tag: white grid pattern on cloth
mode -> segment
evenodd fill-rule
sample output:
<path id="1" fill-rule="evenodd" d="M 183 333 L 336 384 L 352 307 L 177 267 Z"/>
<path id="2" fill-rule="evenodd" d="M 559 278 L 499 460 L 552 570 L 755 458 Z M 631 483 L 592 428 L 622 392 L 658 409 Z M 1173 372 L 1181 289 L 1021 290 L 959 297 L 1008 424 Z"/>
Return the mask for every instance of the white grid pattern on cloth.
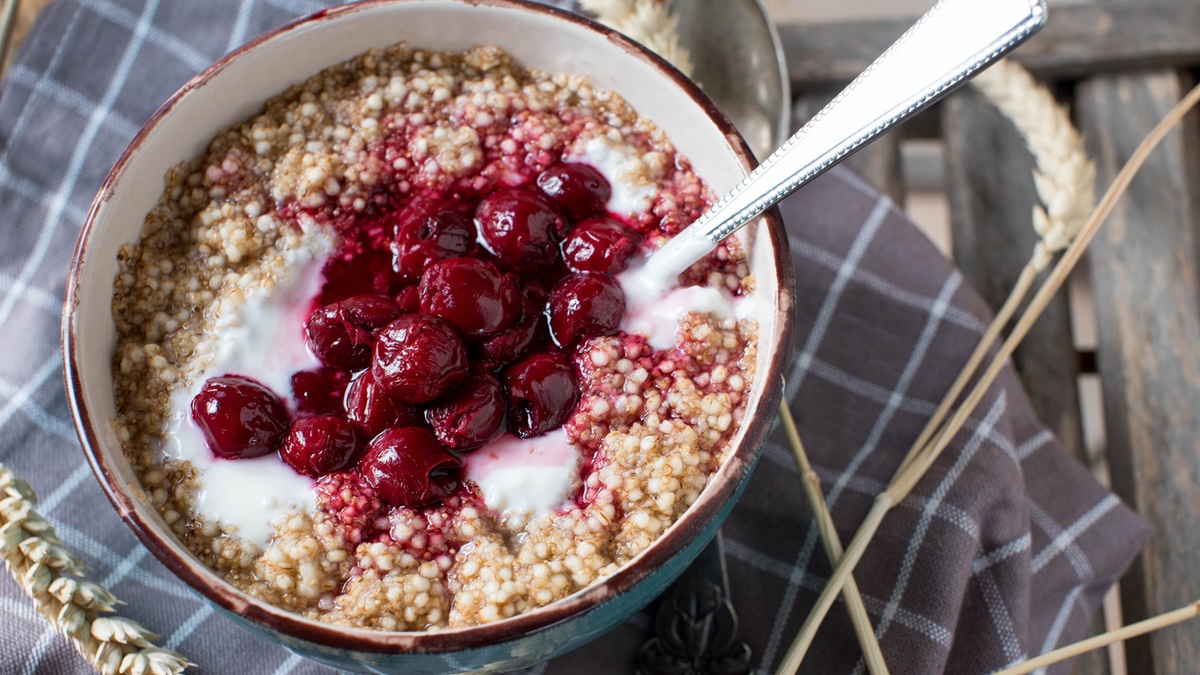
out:
<path id="1" fill-rule="evenodd" d="M 1043 430 L 1017 447 L 1017 455 L 1020 460 L 1024 460 L 1037 451 L 1048 445 L 1052 444 L 1055 440 L 1053 434 L 1047 430 Z"/>
<path id="2" fill-rule="evenodd" d="M 862 178 L 854 172 L 844 171 L 844 167 L 841 169 L 835 169 L 835 173 L 839 173 L 839 180 L 846 185 L 854 189 L 862 195 L 873 199 L 878 198 L 883 200 L 888 207 L 894 210 L 895 206 L 894 202 L 886 195 L 881 193 L 878 188 Z"/>
<path id="3" fill-rule="evenodd" d="M 201 71 L 211 63 L 212 59 L 199 52 L 184 40 L 174 33 L 162 30 L 150 23 L 143 21 L 144 17 L 138 15 L 110 0 L 79 0 L 82 5 L 127 30 L 132 34 L 141 33 L 141 39 L 145 40 L 178 59 L 184 66 L 195 72 Z"/>
<path id="4" fill-rule="evenodd" d="M 44 261 L 54 234 L 61 223 L 63 213 L 84 167 L 91 145 L 103 122 L 125 83 L 150 26 L 158 0 L 149 0 L 145 12 L 133 29 L 131 39 L 117 65 L 117 70 L 110 82 L 104 97 L 89 114 L 85 128 L 77 141 L 64 177 L 50 201 L 50 207 L 30 256 L 14 283 L 14 290 L 0 302 L 0 325 L 5 323 L 34 273 Z M 13 134 L 18 133 L 22 122 L 27 118 L 23 115 L 17 124 Z M 64 37 L 64 43 L 70 38 L 69 34 Z"/>
<path id="5" fill-rule="evenodd" d="M 1027 658 L 1019 637 L 1014 626 L 1015 620 L 1009 609 L 1006 599 L 995 578 L 993 568 L 989 567 L 977 576 L 984 591 L 983 595 L 989 614 L 997 633 L 997 637 L 1005 655 L 1012 662 L 1019 662 Z"/>
<path id="6" fill-rule="evenodd" d="M 0 398 L 6 399 L 8 403 L 0 409 L 0 427 L 3 427 L 5 421 L 20 411 L 37 426 L 67 442 L 74 443 L 77 439 L 73 426 L 68 422 L 37 405 L 32 398 L 30 391 L 26 391 L 24 387 L 18 387 L 4 378 L 0 378 Z M 42 383 L 61 368 L 61 363 L 48 362 L 49 373 L 39 379 L 36 375 L 30 382 Z"/>
<path id="7" fill-rule="evenodd" d="M 811 328 L 806 342 L 797 356 L 789 374 L 785 380 L 785 395 L 790 401 L 802 384 L 812 361 L 821 344 L 837 306 L 842 292 L 852 278 L 858 262 L 865 253 L 872 239 L 888 213 L 890 202 L 882 196 L 878 196 L 872 211 L 856 236 L 849 253 L 838 266 L 836 277 L 827 292 Z M 845 172 L 835 171 L 831 175 L 843 177 Z"/>
<path id="8" fill-rule="evenodd" d="M 1064 600 L 1063 604 L 1055 618 L 1041 646 L 1041 652 L 1047 652 L 1056 648 L 1060 637 L 1071 612 L 1075 609 L 1076 604 L 1086 587 L 1083 583 L 1073 588 Z M 1034 672 L 1044 672 L 1044 668 Z"/>
<path id="9" fill-rule="evenodd" d="M 952 525 L 974 540 L 978 540 L 981 535 L 980 524 L 973 515 L 954 504 L 943 501 L 934 503 L 933 498 L 914 492 L 895 507 L 900 509 L 924 512 L 930 505 L 934 516 Z M 984 568 L 1030 548 L 1032 541 L 1030 534 L 1026 533 L 1017 539 L 987 554 L 973 562 L 972 571 L 977 572 Z M 768 440 L 763 449 L 764 457 L 780 465 L 784 471 L 798 474 L 793 457 L 777 442 Z M 871 497 L 880 495 L 887 487 L 884 482 L 857 476 L 846 482 L 846 489 Z M 824 483 L 832 483 L 840 476 L 841 472 L 814 465 L 813 469 Z M 981 425 L 966 425 L 967 430 L 984 435 L 984 439 L 993 444 L 998 437 L 994 429 L 986 429 Z"/>
<path id="10" fill-rule="evenodd" d="M 32 402 L 32 396 L 39 389 L 55 374 L 61 371 L 62 360 L 61 355 L 56 353 L 47 359 L 28 381 L 15 390 L 3 406 L 0 406 L 0 429 L 4 428 L 17 412 L 25 407 L 30 406 L 36 410 L 40 410 Z"/>
<path id="11" fill-rule="evenodd" d="M 85 206 L 112 158 L 92 154 L 97 138 L 128 140 L 141 122 L 113 109 L 116 102 L 134 94 L 161 101 L 169 92 L 136 90 L 138 83 L 125 81 L 147 43 L 176 62 L 160 64 L 183 79 L 254 33 L 289 17 L 329 5 L 313 0 L 216 0 L 212 23 L 220 28 L 202 42 L 187 26 L 160 25 L 154 12 L 159 5 L 183 0 L 59 0 L 51 8 L 56 42 L 40 62 L 18 61 L 0 92 L 0 190 L 18 198 L 0 201 L 6 227 L 15 202 L 25 202 L 24 219 L 37 208 L 37 228 L 21 224 L 23 259 L 0 265 L 0 319 L 0 337 L 9 335 L 20 306 L 53 317 L 60 309 L 61 274 L 46 282 L 38 273 L 47 267 L 66 266 L 67 253 L 50 245 L 58 234 L 82 222 Z M 935 405 L 910 393 L 909 382 L 920 375 L 931 342 L 942 326 L 979 335 L 986 322 L 974 308 L 959 303 L 956 294 L 962 278 L 948 266 L 939 287 L 912 286 L 905 277 L 859 264 L 878 238 L 904 235 L 893 204 L 855 174 L 836 168 L 823 182 L 848 188 L 868 213 L 864 221 L 845 223 L 854 233 L 844 254 L 833 243 L 793 233 L 791 248 L 795 264 L 835 275 L 806 325 L 809 337 L 788 380 L 789 398 L 807 386 L 833 387 L 882 410 L 850 461 L 816 465 L 823 482 L 832 488 L 830 502 L 837 510 L 839 497 L 872 496 L 884 488 L 882 479 L 860 472 L 895 416 L 926 417 Z M 213 637 L 235 648 L 253 644 L 254 672 L 330 672 L 242 632 L 186 591 L 124 529 L 102 539 L 77 519 L 80 509 L 95 508 L 97 517 L 116 521 L 85 466 L 58 465 L 58 485 L 34 485 L 46 492 L 40 508 L 67 543 L 87 560 L 97 579 L 120 587 L 132 613 L 143 612 L 170 596 L 168 624 L 154 626 L 172 644 L 216 660 Z M 54 462 L 78 452 L 62 398 L 48 385 L 62 369 L 55 336 L 48 336 L 42 352 L 0 380 L 0 461 L 26 467 L 31 459 L 20 449 L 29 443 L 54 453 Z M 902 308 L 924 322 L 897 382 L 876 382 L 821 356 L 844 292 L 872 293 L 881 304 Z M 783 584 L 782 592 L 768 600 L 755 598 L 753 606 L 774 617 L 760 660 L 766 669 L 775 659 L 800 595 L 820 592 L 827 576 L 815 570 L 816 531 L 809 526 L 792 533 L 799 550 L 785 557 L 763 552 L 761 539 L 741 540 L 735 530 L 726 540 L 731 565 L 743 565 Z M 46 185 L 13 172 L 9 149 L 26 136 L 26 117 L 59 108 L 85 120 L 59 140 L 74 145 L 55 185 Z M 1004 575 L 1031 551 L 1029 533 L 988 550 L 977 549 L 969 571 L 997 597 L 986 603 L 1005 653 L 1024 653 L 1017 617 L 1010 614 L 1005 595 L 1014 591 Z M 891 584 L 865 596 L 868 612 L 880 622 L 878 630 L 889 645 L 898 626 L 944 653 L 953 646 L 955 627 L 907 606 L 911 555 L 904 572 Z M 60 65 L 61 56 L 75 45 L 78 25 L 93 27 L 99 19 L 127 32 L 128 40 L 102 56 L 115 66 L 108 89 L 94 102 Z M 1044 566 L 1061 554 L 1087 556 L 1089 534 L 1126 513 L 1111 496 L 1097 497 L 1085 515 L 1065 520 L 1048 510 L 1036 520 L 1050 543 L 1031 554 Z M 986 533 L 979 515 L 960 503 L 942 498 L 957 480 L 946 474 L 938 491 L 915 493 L 897 509 L 931 531 L 942 526 L 968 542 L 979 542 Z M 1039 429 L 1030 438 L 1012 438 L 996 430 L 990 415 L 967 423 L 968 440 L 1022 461 L 1046 448 L 1057 450 L 1052 435 Z M 83 672 L 82 663 L 50 630 L 19 637 L 24 660 L 0 665 L 34 673 L 68 662 Z M 1065 601 L 1051 609 L 1047 624 L 1057 640 L 1086 622 L 1088 579 L 1060 592 Z M 0 597 L 0 614 L 27 624 L 37 616 L 22 598 Z M 533 675 L 578 671 L 582 664 L 569 658 L 527 670 Z M 766 447 L 768 459 L 795 472 L 777 438 Z M 973 460 L 965 447 L 945 459 L 951 468 Z M 25 104 L 5 118 L 5 102 L 19 90 Z M 653 621 L 639 613 L 629 630 L 647 632 Z M 913 557 L 925 539 L 918 536 L 910 545 Z M 1115 575 L 1111 567 L 1095 574 Z"/>
<path id="12" fill-rule="evenodd" d="M 899 575 L 881 618 L 875 629 L 876 638 L 884 639 L 907 589 L 916 559 L 925 543 L 925 537 L 935 513 L 951 488 L 982 446 L 989 431 L 995 427 L 1006 407 L 1006 398 L 1001 394 L 987 413 L 981 426 L 971 436 L 963 452 L 959 454 L 951 468 L 937 485 L 931 497 L 921 509 L 919 522 L 902 558 Z M 855 675 L 860 675 L 865 669 L 865 661 L 860 661 L 855 668 Z M 1007 636 L 1002 629 L 1001 640 L 1007 642 Z"/>
<path id="13" fill-rule="evenodd" d="M 943 501 L 934 507 L 934 516 L 954 526 L 973 539 L 978 539 L 980 535 L 979 524 L 971 514 L 955 505 Z M 875 498 L 886 489 L 886 483 L 861 476 L 856 476 L 845 483 L 844 489 Z M 798 475 L 793 457 L 776 442 L 769 440 L 764 446 L 764 456 L 781 466 L 785 471 L 789 471 Z M 895 507 L 900 509 L 922 511 L 930 501 L 925 495 L 913 494 Z M 841 476 L 841 472 L 814 465 L 813 469 L 823 482 L 831 483 Z"/>
<path id="14" fill-rule="evenodd" d="M 1084 593 L 1090 588 L 1103 588 L 1116 580 L 1098 580 L 1088 557 L 1076 543 L 1083 529 L 1120 504 L 1112 495 L 1107 495 L 1084 514 L 1070 528 L 1062 529 L 1049 513 L 1031 501 L 1027 502 L 1038 526 L 1051 540 L 1034 561 L 1039 563 L 1034 572 L 1035 576 L 1040 573 L 1053 558 L 1060 553 L 1067 557 L 1080 582 L 1066 594 L 1041 646 L 1041 651 L 1046 652 L 1059 647 L 1063 633 L 1072 614 L 1077 612 L 1086 619 L 1090 616 L 1089 609 L 1083 602 Z M 1034 671 L 1034 675 L 1047 673 L 1044 667 Z M 1079 531 L 1071 532 L 1071 528 L 1083 528 Z"/>
<path id="15" fill-rule="evenodd" d="M 347 4 L 343 2 L 322 2 L 318 0 L 265 0 L 266 4 L 285 11 L 294 15 L 299 16 L 317 11 L 332 5 L 341 4 Z"/>
<path id="16" fill-rule="evenodd" d="M 868 270 L 856 268 L 852 271 L 850 280 L 863 285 L 897 303 L 928 313 L 932 312 L 937 299 L 909 291 L 892 283 Z M 843 260 L 841 256 L 798 238 L 792 238 L 789 242 L 790 251 L 807 262 L 816 264 L 834 272 L 840 268 Z M 987 327 L 978 317 L 959 307 L 947 306 L 944 312 L 945 320 L 982 335 Z"/>
<path id="17" fill-rule="evenodd" d="M 1023 553 L 1032 547 L 1032 536 L 1027 533 L 1017 539 L 991 551 L 982 554 L 972 562 L 972 574 L 977 574 L 1016 555 Z"/>
<path id="18" fill-rule="evenodd" d="M 1053 540 L 1063 534 L 1062 530 L 1048 513 L 1032 500 L 1027 498 L 1026 502 L 1030 511 L 1031 521 L 1035 524 L 1049 537 Z M 1082 579 L 1091 577 L 1093 573 L 1091 566 L 1085 553 L 1072 541 L 1063 545 L 1061 551 L 1068 560 L 1078 576 Z M 1034 573 L 1038 573 L 1053 556 L 1048 554 L 1052 552 L 1052 548 L 1048 547 L 1039 554 L 1039 558 L 1034 560 L 1032 565 Z"/>
<path id="19" fill-rule="evenodd" d="M 813 574 L 753 549 L 731 537 L 726 537 L 725 542 L 727 554 L 752 567 L 786 580 L 797 579 L 796 583 L 810 592 L 820 592 L 824 587 L 827 577 Z M 901 608 L 896 613 L 894 621 L 926 636 L 929 640 L 946 648 L 950 646 L 953 636 L 951 629 L 938 624 L 927 617 Z M 886 607 L 885 601 L 870 595 L 862 595 L 864 606 L 870 616 L 881 617 Z"/>
<path id="20" fill-rule="evenodd" d="M 946 280 L 927 317 L 919 339 L 898 381 L 887 398 L 886 406 L 877 419 L 867 440 L 850 461 L 846 468 L 834 482 L 825 499 L 830 509 L 834 508 L 847 483 L 855 477 L 860 466 L 874 452 L 880 439 L 905 395 L 919 366 L 924 360 L 951 297 L 962 281 L 959 274 L 951 274 Z M 807 568 L 819 534 L 815 522 L 810 527 L 796 565 Z M 857 238 L 845 265 L 846 277 L 852 272 L 870 240 L 865 234 Z M 771 662 L 779 643 L 786 620 L 786 615 L 777 621 L 762 660 L 767 663 Z M 872 222 L 882 222 L 884 214 L 876 210 L 863 228 L 863 233 L 874 234 Z M 881 200 L 880 204 L 887 209 L 892 208 L 890 200 Z M 830 292 L 830 297 L 835 296 L 836 281 Z M 883 614 L 886 622 L 893 611 Z M 810 353 L 810 346 L 806 345 L 804 353 Z M 811 347 L 812 353 L 818 348 L 818 344 Z M 843 273 L 839 272 L 838 280 L 843 279 Z M 790 607 L 790 603 L 785 600 L 784 607 Z M 822 316 L 825 311 L 827 305 L 822 307 Z M 793 593 L 790 585 L 787 593 Z"/>
<path id="21" fill-rule="evenodd" d="M 1086 513 L 1067 527 L 1056 533 L 1046 532 L 1053 537 L 1052 542 L 1036 555 L 1031 564 L 1032 569 L 1035 574 L 1058 555 L 1066 551 L 1070 551 L 1072 555 L 1085 557 L 1075 544 L 1080 535 L 1085 532 L 1099 519 L 1118 505 L 1120 501 L 1112 494 L 1106 496 Z M 1052 520 L 1047 516 L 1047 520 L 1053 524 Z M 1090 564 L 1087 571 L 1090 572 Z"/>
<path id="22" fill-rule="evenodd" d="M 23 302 L 38 309 L 45 311 L 49 314 L 56 315 L 61 312 L 61 299 L 39 288 L 26 288 L 22 298 Z M 0 293 L 10 293 L 15 292 L 15 279 L 7 275 L 0 274 Z"/>
<path id="23" fill-rule="evenodd" d="M 819 347 L 842 292 L 861 258 L 888 211 L 891 202 L 879 195 L 870 215 L 856 236 L 850 251 L 839 268 L 835 279 L 825 296 L 812 328 L 802 349 L 796 357 L 791 373 L 785 380 L 785 397 L 791 401 L 800 386 Z M 793 580 L 789 580 L 768 641 L 761 662 L 771 663 L 779 646 L 784 626 L 793 608 L 798 584 Z M 806 569 L 809 556 L 816 543 L 816 530 L 814 524 L 809 527 L 804 543 L 794 565 L 797 569 Z M 826 501 L 831 509 L 835 506 L 837 500 L 836 487 L 834 492 L 826 495 Z M 835 172 L 831 175 L 843 176 L 845 172 Z"/>
<path id="24" fill-rule="evenodd" d="M 860 378 L 814 357 L 809 368 L 810 373 L 866 400 L 883 405 L 894 402 L 898 410 L 928 417 L 935 411 L 938 405 L 930 401 L 919 399 Z M 1053 440 L 1053 436 L 1046 431 L 1033 439 L 1036 443 L 1023 443 L 1020 448 L 1014 448 L 1012 439 L 992 431 L 988 438 L 1016 462 L 1033 451 Z M 964 424 L 965 429 L 974 430 L 978 422 L 969 417 Z"/>
<path id="25" fill-rule="evenodd" d="M 53 80 L 49 80 L 21 65 L 16 65 L 5 76 L 5 82 L 10 85 L 14 84 L 30 88 L 40 85 L 40 93 L 48 96 L 57 102 L 68 106 L 76 113 L 87 116 L 97 104 L 82 93 L 66 87 Z M 118 113 L 112 112 L 104 119 L 103 124 L 117 135 L 131 139 L 140 127 Z M 72 215 L 82 215 L 81 211 Z"/>
<path id="26" fill-rule="evenodd" d="M 172 634 L 167 639 L 164 644 L 165 648 L 174 650 L 179 648 L 180 644 L 185 640 L 207 619 L 215 612 L 210 606 L 204 605 L 198 609 Z"/>
<path id="27" fill-rule="evenodd" d="M 230 32 L 230 36 L 226 46 L 226 52 L 231 51 L 240 45 L 245 41 L 250 19 L 254 6 L 254 0 L 241 0 L 233 29 Z"/>
<path id="28" fill-rule="evenodd" d="M 50 195 L 46 194 L 41 187 L 25 179 L 10 174 L 6 165 L 0 163 L 0 189 L 9 190 L 24 198 L 42 205 L 48 205 Z M 84 210 L 69 204 L 65 208 L 64 215 L 76 222 L 82 222 L 86 215 Z M 24 294 L 15 292 L 16 278 L 6 275 L 9 280 L 9 288 L 5 289 L 7 293 L 14 294 L 18 301 L 24 300 Z"/>

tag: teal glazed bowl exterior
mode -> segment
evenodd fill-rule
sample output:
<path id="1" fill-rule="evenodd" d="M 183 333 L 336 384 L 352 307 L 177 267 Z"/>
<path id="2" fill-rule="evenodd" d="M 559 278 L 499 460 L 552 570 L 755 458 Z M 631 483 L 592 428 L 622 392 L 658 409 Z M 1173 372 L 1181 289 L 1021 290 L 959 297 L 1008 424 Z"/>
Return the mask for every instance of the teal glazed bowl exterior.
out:
<path id="1" fill-rule="evenodd" d="M 563 600 L 511 618 L 479 626 L 430 632 L 383 632 L 337 626 L 306 619 L 243 594 L 195 559 L 173 535 L 142 491 L 109 421 L 116 416 L 111 368 L 116 333 L 111 309 L 118 248 L 137 239 L 145 217 L 159 196 L 168 169 L 199 154 L 218 131 L 255 113 L 269 97 L 323 69 L 370 49 L 405 41 L 416 47 L 457 51 L 481 44 L 498 44 L 525 67 L 587 75 L 598 86 L 615 91 L 661 128 L 717 195 L 730 189 L 753 168 L 753 155 L 732 125 L 690 80 L 652 53 L 615 32 L 572 14 L 518 0 L 368 0 L 317 13 L 279 28 L 218 61 L 179 90 L 140 131 L 110 173 L 91 208 L 73 259 L 62 322 L 68 396 L 85 453 L 112 504 L 145 546 L 177 576 L 214 607 L 258 635 L 323 664 L 364 672 L 417 674 L 506 671 L 526 667 L 575 649 L 623 622 L 663 591 L 693 560 L 716 533 L 745 486 L 780 401 L 794 318 L 794 281 L 783 223 L 774 209 L 740 233 L 757 281 L 753 314 L 759 325 L 756 373 L 743 420 L 728 457 L 694 505 L 649 548 L 612 575 Z"/>

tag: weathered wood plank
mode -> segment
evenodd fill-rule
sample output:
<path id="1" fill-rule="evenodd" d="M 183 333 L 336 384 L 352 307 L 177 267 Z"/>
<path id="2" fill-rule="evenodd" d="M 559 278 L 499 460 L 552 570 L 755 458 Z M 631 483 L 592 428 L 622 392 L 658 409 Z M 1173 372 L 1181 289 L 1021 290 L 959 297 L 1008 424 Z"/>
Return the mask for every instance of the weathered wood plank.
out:
<path id="1" fill-rule="evenodd" d="M 1052 8 L 1045 28 L 1014 53 L 1014 58 L 1039 75 L 1061 77 L 1088 75 L 1108 70 L 1126 70 L 1156 66 L 1188 67 L 1200 64 L 1200 4 L 1176 2 L 1149 6 L 1141 2 L 1104 6 L 1084 5 Z M 793 83 L 847 82 L 863 70 L 914 22 L 915 18 L 823 24 L 788 23 L 779 27 Z"/>
<path id="2" fill-rule="evenodd" d="M 1032 226 L 1031 213 L 1037 197 L 1032 177 L 1033 159 L 1022 137 L 1009 120 L 973 90 L 965 89 L 944 100 L 943 125 L 947 170 L 947 195 L 950 203 L 955 260 L 972 284 L 994 308 L 998 308 L 1007 298 L 1039 238 Z M 1077 385 L 1078 363 L 1073 347 L 1067 295 L 1061 293 L 1048 307 L 1013 357 L 1039 418 L 1062 440 L 1066 448 L 1086 463 Z"/>
<path id="3" fill-rule="evenodd" d="M 1099 337 L 1098 361 L 1104 392 L 1110 466 L 1114 488 L 1155 528 L 1149 545 L 1122 582 L 1122 600 L 1127 623 L 1180 606 L 1200 596 L 1200 454 L 1200 265 L 1200 210 L 1194 197 L 1199 172 L 1195 115 L 1155 151 L 1093 244 L 1092 259 Z M 1092 155 L 1097 160 L 1100 185 L 1107 185 L 1147 132 L 1181 96 L 1187 84 L 1173 70 L 1098 77 L 1083 81 L 1077 90 L 1077 112 Z M 1129 673 L 1192 674 L 1200 660 L 1200 631 L 1193 626 L 1158 633 L 1127 644 Z"/>
<path id="4" fill-rule="evenodd" d="M 869 179 L 897 204 L 903 206 L 906 193 L 901 168 L 900 150 L 899 146 L 901 135 L 899 128 L 880 137 L 854 154 L 846 161 Z M 837 87 L 806 86 L 798 90 L 793 101 L 793 119 L 802 124 L 814 116 L 837 95 L 841 88 Z"/>

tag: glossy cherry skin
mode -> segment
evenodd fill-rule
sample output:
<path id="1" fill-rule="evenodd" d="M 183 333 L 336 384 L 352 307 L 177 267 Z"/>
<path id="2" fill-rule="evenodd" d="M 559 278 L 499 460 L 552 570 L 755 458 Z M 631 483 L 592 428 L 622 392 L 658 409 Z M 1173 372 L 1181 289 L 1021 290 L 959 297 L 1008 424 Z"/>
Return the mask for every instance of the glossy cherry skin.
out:
<path id="1" fill-rule="evenodd" d="M 376 382 L 371 370 L 366 370 L 353 380 L 347 387 L 343 401 L 345 416 L 365 438 L 371 439 L 389 428 L 418 425 L 423 421 L 422 411 L 418 408 L 402 403 L 391 396 Z"/>
<path id="2" fill-rule="evenodd" d="M 253 380 L 241 376 L 228 375 L 207 380 L 190 404 L 192 418 L 204 437 L 210 450 L 218 457 L 225 459 L 237 459 L 257 457 L 274 452 L 279 445 L 288 427 L 288 413 L 280 398 L 268 388 Z"/>
<path id="3" fill-rule="evenodd" d="M 547 168 L 537 177 L 536 182 L 541 191 L 556 203 L 569 218 L 576 221 L 603 212 L 612 194 L 612 189 L 608 180 L 596 169 L 586 164 L 559 162 Z"/>
<path id="4" fill-rule="evenodd" d="M 421 427 L 403 427 L 388 429 L 373 440 L 368 451 L 359 463 L 359 469 L 365 482 L 374 489 L 381 500 L 394 507 L 419 508 L 437 503 L 453 492 L 457 486 L 462 466 L 462 460 L 439 443 L 433 433 Z"/>
<path id="5" fill-rule="evenodd" d="M 419 291 L 417 285 L 407 286 L 396 294 L 395 301 L 403 314 L 411 314 L 420 312 L 420 308 Z"/>
<path id="6" fill-rule="evenodd" d="M 315 310 L 310 316 L 306 324 L 306 341 L 313 354 L 326 365 L 348 371 L 362 370 L 370 364 L 372 349 L 377 332 L 400 315 L 400 308 L 387 296 L 363 295 L 349 298 Z"/>
<path id="7" fill-rule="evenodd" d="M 402 315 L 381 330 L 376 341 L 371 369 L 374 379 L 391 396 L 400 402 L 415 405 L 427 403 L 445 395 L 466 376 L 468 363 L 465 345 L 452 326 L 442 319 L 426 314 Z"/>
<path id="8" fill-rule="evenodd" d="M 292 423 L 279 450 L 281 459 L 297 473 L 315 478 L 346 467 L 357 453 L 360 447 L 360 440 L 350 421 L 340 416 L 324 415 L 298 419 Z"/>
<path id="9" fill-rule="evenodd" d="M 415 282 L 429 265 L 441 259 L 472 254 L 476 248 L 476 231 L 472 219 L 472 210 L 469 205 L 459 200 L 433 197 L 421 197 L 397 214 L 395 218 L 395 236 L 392 247 L 393 255 L 393 268 L 405 281 Z"/>
<path id="10" fill-rule="evenodd" d="M 566 233 L 568 226 L 557 207 L 540 193 L 517 188 L 496 191 L 484 198 L 476 209 L 475 223 L 484 246 L 494 255 L 506 269 L 528 272 L 544 268 L 554 263 L 558 255 L 557 243 Z"/>
<path id="11" fill-rule="evenodd" d="M 426 418 L 442 445 L 459 452 L 474 450 L 484 445 L 496 435 L 504 421 L 505 411 L 505 400 L 500 383 L 496 376 L 482 366 L 477 364 L 472 366 L 468 375 L 453 391 L 430 406 L 426 412 Z"/>
<path id="12" fill-rule="evenodd" d="M 316 370 L 296 372 L 291 379 L 292 395 L 296 405 L 296 412 L 301 415 L 341 414 L 342 410 L 344 394 L 350 381 L 350 374 L 346 371 L 329 367 L 322 367 Z"/>
<path id="13" fill-rule="evenodd" d="M 450 323 L 468 340 L 480 340 L 496 334 L 511 327 L 520 318 L 521 302 L 517 281 L 511 274 L 502 274 L 490 263 L 479 259 L 462 257 L 443 260 L 433 264 L 422 275 L 419 287 L 420 310 L 424 313 L 441 317 Z"/>
<path id="14" fill-rule="evenodd" d="M 626 304 L 625 294 L 619 284 L 610 276 L 596 273 L 571 274 L 558 283 L 551 292 L 548 304 L 550 334 L 557 345 L 567 347 L 582 339 L 590 337 L 615 334 L 619 328 Z"/>
<path id="15" fill-rule="evenodd" d="M 495 369 L 524 357 L 540 348 L 549 344 L 550 340 L 545 314 L 547 293 L 540 285 L 533 283 L 522 284 L 522 316 L 515 326 L 482 343 L 479 349 L 482 364 L 490 368 Z"/>
<path id="16" fill-rule="evenodd" d="M 566 421 L 579 399 L 580 393 L 575 377 L 565 357 L 559 352 L 539 352 L 507 367 L 502 373 L 502 382 L 507 391 L 506 411 L 508 429 L 521 438 L 528 438 L 540 435 L 559 427 Z"/>
<path id="17" fill-rule="evenodd" d="M 594 272 L 615 275 L 627 269 L 631 260 L 638 252 L 642 237 L 621 223 L 611 218 L 602 216 L 582 221 L 573 228 L 562 243 L 563 258 L 568 268 L 574 272 Z"/>

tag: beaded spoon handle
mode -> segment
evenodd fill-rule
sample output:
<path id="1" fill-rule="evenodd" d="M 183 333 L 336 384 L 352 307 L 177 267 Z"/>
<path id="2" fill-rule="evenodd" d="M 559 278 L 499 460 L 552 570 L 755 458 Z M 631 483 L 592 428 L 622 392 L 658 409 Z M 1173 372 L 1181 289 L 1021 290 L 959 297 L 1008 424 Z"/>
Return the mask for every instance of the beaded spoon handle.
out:
<path id="1" fill-rule="evenodd" d="M 638 274 L 649 292 L 661 292 L 670 286 L 679 274 L 716 247 L 720 241 L 805 184 L 897 124 L 941 98 L 1038 31 L 1046 21 L 1045 0 L 941 0 L 810 121 L 710 209 L 651 256 Z"/>

